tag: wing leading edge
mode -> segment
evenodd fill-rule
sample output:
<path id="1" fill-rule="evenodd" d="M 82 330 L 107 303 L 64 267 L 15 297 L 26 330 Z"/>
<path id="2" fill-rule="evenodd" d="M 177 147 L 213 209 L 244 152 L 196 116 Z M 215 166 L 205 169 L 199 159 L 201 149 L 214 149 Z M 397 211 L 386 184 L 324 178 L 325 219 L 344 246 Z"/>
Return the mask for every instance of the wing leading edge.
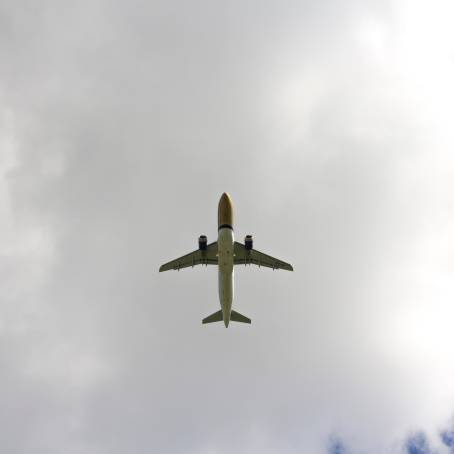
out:
<path id="1" fill-rule="evenodd" d="M 247 250 L 244 245 L 236 241 L 234 244 L 234 264 L 245 264 L 243 265 L 252 264 L 262 266 L 274 269 L 282 269 L 290 271 L 294 271 L 292 265 L 256 250 L 255 249 Z"/>
<path id="2" fill-rule="evenodd" d="M 218 259 L 217 255 L 218 251 L 217 241 L 208 245 L 206 250 L 201 250 L 199 249 L 181 257 L 164 264 L 160 267 L 159 272 L 171 270 L 178 270 L 189 267 L 192 267 L 196 265 L 218 265 Z"/>

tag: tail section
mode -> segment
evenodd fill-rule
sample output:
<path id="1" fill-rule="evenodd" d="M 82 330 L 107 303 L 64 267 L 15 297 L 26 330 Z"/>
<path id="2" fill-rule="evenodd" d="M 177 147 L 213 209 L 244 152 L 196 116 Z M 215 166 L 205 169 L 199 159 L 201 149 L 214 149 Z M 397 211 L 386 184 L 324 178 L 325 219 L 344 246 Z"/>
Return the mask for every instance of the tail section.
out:
<path id="1" fill-rule="evenodd" d="M 227 318 L 224 320 L 222 310 L 220 310 L 207 317 L 202 320 L 202 324 L 206 324 L 216 322 L 224 321 L 225 327 L 227 327 L 230 321 L 239 322 L 244 323 L 251 324 L 251 320 L 245 316 L 237 312 L 232 310 L 230 314 L 230 318 Z"/>
<path id="2" fill-rule="evenodd" d="M 244 323 L 251 324 L 251 319 L 250 319 L 243 315 L 237 312 L 232 310 L 231 312 L 230 319 L 231 321 Z"/>
<path id="3" fill-rule="evenodd" d="M 222 310 L 220 310 L 216 312 L 207 317 L 202 320 L 202 324 L 204 324 L 216 322 L 223 321 L 223 315 Z"/>

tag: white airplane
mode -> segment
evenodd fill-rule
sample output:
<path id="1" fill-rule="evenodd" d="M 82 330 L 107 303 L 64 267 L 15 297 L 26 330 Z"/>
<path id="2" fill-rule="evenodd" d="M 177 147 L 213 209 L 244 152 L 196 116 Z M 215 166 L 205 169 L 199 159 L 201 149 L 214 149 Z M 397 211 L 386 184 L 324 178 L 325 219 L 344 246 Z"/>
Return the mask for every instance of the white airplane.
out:
<path id="1" fill-rule="evenodd" d="M 171 270 L 176 270 L 197 265 L 218 265 L 218 286 L 221 309 L 202 320 L 202 324 L 223 321 L 227 328 L 230 321 L 246 323 L 251 323 L 250 319 L 232 309 L 233 296 L 234 292 L 233 288 L 234 276 L 233 266 L 240 264 L 248 265 L 252 264 L 269 268 L 293 271 L 292 265 L 277 259 L 253 249 L 253 240 L 252 235 L 246 235 L 244 244 L 234 241 L 233 222 L 233 206 L 231 198 L 227 193 L 223 193 L 220 199 L 218 207 L 218 240 L 208 245 L 206 235 L 201 235 L 198 240 L 200 249 L 162 265 L 159 270 L 161 272 Z"/>

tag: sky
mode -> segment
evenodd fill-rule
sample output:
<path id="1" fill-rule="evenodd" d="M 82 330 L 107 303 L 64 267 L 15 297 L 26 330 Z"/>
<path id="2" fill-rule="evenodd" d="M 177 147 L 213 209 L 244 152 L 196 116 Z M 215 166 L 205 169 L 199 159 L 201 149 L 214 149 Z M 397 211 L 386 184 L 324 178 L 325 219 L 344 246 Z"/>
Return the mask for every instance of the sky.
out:
<path id="1" fill-rule="evenodd" d="M 262 453 L 267 454 L 449 454 L 454 452 L 454 235 L 454 85 L 454 5 L 448 0 L 338 1 L 145 1 L 16 2 L 5 0 L 0 5 L 0 435 L 0 452 L 22 454 Z M 216 267 L 158 273 L 161 264 L 196 249 L 200 233 L 216 240 L 218 199 L 225 190 L 235 203 L 235 234 L 238 241 L 253 233 L 255 248 L 293 264 L 294 273 L 249 267 L 236 267 L 234 309 L 252 319 L 252 325 L 201 325 L 201 319 L 219 309 Z"/>

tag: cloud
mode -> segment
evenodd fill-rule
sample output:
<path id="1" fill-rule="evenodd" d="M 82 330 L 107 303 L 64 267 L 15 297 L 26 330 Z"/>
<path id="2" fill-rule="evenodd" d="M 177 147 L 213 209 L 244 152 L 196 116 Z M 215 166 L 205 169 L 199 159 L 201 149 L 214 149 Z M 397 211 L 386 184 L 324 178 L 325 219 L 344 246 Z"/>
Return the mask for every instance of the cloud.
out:
<path id="1" fill-rule="evenodd" d="M 329 444 L 328 450 L 328 454 L 344 454 L 347 452 L 344 444 L 340 439 L 332 437 Z"/>
<path id="2" fill-rule="evenodd" d="M 406 449 L 409 454 L 431 454 L 434 452 L 429 447 L 429 445 L 425 435 L 422 433 L 417 433 L 409 438 L 406 443 Z"/>
<path id="3" fill-rule="evenodd" d="M 414 433 L 407 438 L 405 442 L 405 449 L 408 454 L 426 454 L 451 453 L 453 445 L 452 429 L 445 429 L 438 433 L 436 437 L 434 437 L 430 441 L 425 433 L 420 431 Z M 438 446 L 436 449 L 433 445 L 438 441 Z"/>
<path id="4" fill-rule="evenodd" d="M 441 432 L 441 437 L 443 444 L 450 448 L 450 452 L 454 452 L 454 430 L 452 429 L 448 429 Z"/>
<path id="5" fill-rule="evenodd" d="M 127 6 L 99 1 L 64 5 L 49 0 L 39 5 L 3 4 L 0 50 L 5 69 L 1 76 L 0 271 L 3 283 L 0 292 L 3 432 L 0 444 L 5 451 L 94 453 L 139 452 L 326 452 L 330 433 L 342 434 L 328 448 L 367 452 L 386 452 L 416 427 L 433 434 L 452 413 L 454 398 L 452 358 L 452 213 L 452 80 L 450 6 L 441 1 L 430 7 L 420 2 L 337 2 L 231 3 L 131 2 Z M 198 234 L 216 238 L 216 202 L 225 189 L 232 194 L 237 213 L 236 237 L 253 232 L 256 248 L 294 263 L 295 274 L 237 268 L 235 306 L 253 319 L 252 327 L 200 327 L 200 320 L 218 307 L 215 268 L 157 274 L 159 264 L 195 248 Z M 421 434 L 414 449 L 430 442 Z"/>

